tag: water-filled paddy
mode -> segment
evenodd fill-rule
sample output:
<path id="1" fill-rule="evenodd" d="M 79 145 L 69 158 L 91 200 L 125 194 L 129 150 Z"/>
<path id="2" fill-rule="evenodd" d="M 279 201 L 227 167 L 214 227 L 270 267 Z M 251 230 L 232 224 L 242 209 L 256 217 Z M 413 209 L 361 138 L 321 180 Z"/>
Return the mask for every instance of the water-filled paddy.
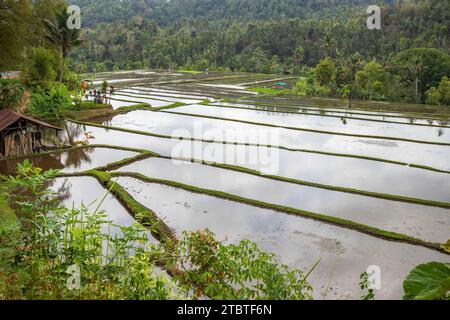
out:
<path id="1" fill-rule="evenodd" d="M 377 111 L 369 111 L 347 108 L 327 108 L 323 107 L 319 108 L 302 105 L 295 107 L 280 106 L 276 104 L 270 106 L 268 105 L 260 105 L 248 103 L 213 102 L 209 105 L 216 106 L 220 106 L 230 108 L 243 108 L 252 110 L 281 113 L 300 114 L 325 117 L 326 116 L 343 118 L 344 119 L 349 118 L 369 120 L 373 121 L 378 120 L 400 123 L 410 124 L 431 125 L 439 127 L 450 125 L 450 121 L 448 118 L 442 117 L 403 113 L 393 113 Z"/>
<path id="2" fill-rule="evenodd" d="M 159 90 L 159 91 L 144 89 L 137 89 L 137 87 L 132 88 L 127 88 L 119 90 L 118 93 L 128 94 L 140 96 L 154 96 L 159 97 L 162 99 L 168 98 L 187 99 L 197 100 L 212 99 L 212 97 L 206 96 L 196 95 L 186 92 L 176 92 Z"/>
<path id="3" fill-rule="evenodd" d="M 426 240 L 441 242 L 447 240 L 450 227 L 449 210 L 438 208 L 400 202 L 378 199 L 340 192 L 296 185 L 228 170 L 202 165 L 156 158 L 150 158 L 122 167 L 118 171 L 140 173 L 150 177 L 175 181 L 203 188 L 221 191 L 253 199 L 348 219 L 387 230 L 403 233 Z"/>
<path id="4" fill-rule="evenodd" d="M 50 188 L 57 193 L 61 204 L 70 209 L 72 208 L 79 209 L 82 205 L 86 206 L 88 213 L 99 212 L 103 212 L 107 215 L 106 219 L 112 222 L 114 225 L 127 227 L 137 223 L 134 219 L 115 197 L 110 194 L 107 195 L 107 190 L 103 188 L 95 178 L 89 177 L 70 177 L 66 178 L 57 178 L 52 181 Z M 121 233 L 117 227 L 111 226 L 108 230 L 103 231 L 113 234 Z M 150 232 L 146 232 L 148 239 L 153 242 L 157 240 L 152 236 Z"/>
<path id="5" fill-rule="evenodd" d="M 108 100 L 109 104 L 111 104 L 114 110 L 118 109 L 118 108 L 132 105 L 139 102 L 132 102 L 117 100 L 116 100 L 114 96 L 112 99 Z M 121 96 L 120 98 L 122 98 Z"/>
<path id="6" fill-rule="evenodd" d="M 110 121 L 110 125 L 130 129 L 177 136 L 189 136 L 197 138 L 205 138 L 235 142 L 267 144 L 284 146 L 294 148 L 310 149 L 338 153 L 362 155 L 425 165 L 445 170 L 450 170 L 450 146 L 446 146 L 408 142 L 403 141 L 356 137 L 317 133 L 270 127 L 222 120 L 202 118 L 192 116 L 173 114 L 166 112 L 135 111 L 127 114 L 116 116 Z"/>
<path id="7" fill-rule="evenodd" d="M 115 95 L 113 99 L 111 99 L 111 103 L 114 109 L 117 109 L 124 106 L 128 106 L 138 104 L 144 102 L 149 104 L 153 107 L 162 107 L 167 106 L 173 103 L 174 102 L 160 100 L 148 99 L 139 99 L 126 96 L 121 96 Z"/>
<path id="8" fill-rule="evenodd" d="M 114 95 L 118 99 L 131 100 L 141 102 L 152 103 L 148 101 L 151 100 L 161 100 L 171 102 L 179 102 L 188 104 L 199 103 L 203 100 L 196 98 L 185 98 L 177 97 L 179 98 L 166 96 L 156 95 L 143 94 L 137 93 L 119 92 Z M 130 98 L 132 99 L 127 99 Z"/>
<path id="9" fill-rule="evenodd" d="M 253 122 L 273 124 L 283 126 L 296 127 L 328 131 L 367 135 L 384 136 L 429 141 L 450 142 L 450 128 L 426 126 L 416 126 L 405 123 L 391 123 L 361 120 L 357 119 L 330 117 L 318 117 L 305 114 L 279 113 L 263 111 L 215 107 L 215 106 L 192 105 L 188 106 L 181 106 L 172 111 L 193 114 L 225 118 L 229 119 L 253 121 Z"/>
<path id="10" fill-rule="evenodd" d="M 224 117 L 228 117 L 229 114 L 233 115 L 232 120 L 236 116 L 241 116 L 235 119 L 246 119 L 241 117 L 249 116 L 250 118 L 254 115 L 258 114 L 258 118 L 262 117 L 262 122 L 275 123 L 281 125 L 301 126 L 310 122 L 314 124 L 319 123 L 324 119 L 324 126 L 333 124 L 338 127 L 343 126 L 350 128 L 357 123 L 360 126 L 369 125 L 369 129 L 373 125 L 385 123 L 393 126 L 400 125 L 415 127 L 420 126 L 448 129 L 450 121 L 445 121 L 429 119 L 417 119 L 407 115 L 403 116 L 382 114 L 382 115 L 371 113 L 371 114 L 354 111 L 331 111 L 320 109 L 301 108 L 295 109 L 283 107 L 272 107 L 241 104 L 219 103 L 215 102 L 204 108 L 179 108 L 181 109 L 191 110 L 196 113 L 203 113 L 204 110 L 206 115 L 219 116 L 222 112 Z M 234 111 L 241 110 L 244 114 Z M 289 121 L 284 122 L 285 118 Z"/>
<path id="11" fill-rule="evenodd" d="M 302 152 L 297 152 L 261 147 L 237 145 L 226 145 L 219 143 L 214 143 L 183 141 L 153 137 L 114 130 L 109 130 L 92 126 L 85 127 L 78 125 L 70 124 L 69 128 L 77 128 L 81 137 L 87 130 L 95 139 L 91 142 L 101 144 L 110 144 L 113 140 L 115 145 L 153 151 L 166 156 L 182 156 L 186 158 L 195 158 L 215 162 L 241 166 L 265 172 L 269 169 L 274 169 L 273 174 L 284 177 L 331 185 L 406 196 L 446 202 L 450 202 L 450 196 L 448 192 L 450 185 L 449 174 L 420 169 L 409 166 L 355 158 L 334 156 Z M 184 154 L 172 151 L 177 150 L 190 150 L 192 153 Z M 226 157 L 221 157 L 221 152 L 213 153 L 207 150 L 222 150 L 222 155 L 228 154 Z M 256 155 L 256 160 L 260 159 L 265 161 L 252 161 L 252 156 Z M 233 150 L 234 157 L 230 156 Z"/>
<path id="12" fill-rule="evenodd" d="M 450 175 L 403 165 L 357 158 L 352 156 L 366 156 L 430 166 L 450 171 L 450 146 L 307 132 L 164 112 L 134 111 L 126 114 L 95 120 L 106 125 L 160 134 L 247 143 L 271 144 L 294 148 L 320 151 L 324 154 L 230 144 L 183 141 L 72 123 L 62 124 L 61 140 L 70 143 L 83 140 L 88 134 L 90 144 L 103 144 L 149 150 L 167 156 L 191 157 L 254 169 L 284 177 L 323 184 L 322 188 L 300 185 L 216 167 L 157 158 L 141 160 L 119 168 L 116 172 L 128 171 L 248 198 L 345 219 L 389 231 L 397 232 L 431 242 L 445 242 L 449 238 L 450 222 L 450 209 L 389 200 L 325 189 L 325 185 L 445 202 L 450 202 Z M 275 253 L 284 264 L 306 270 L 321 258 L 321 262 L 310 278 L 316 298 L 321 298 L 329 285 L 327 299 L 359 298 L 362 293 L 359 288 L 359 275 L 370 265 L 379 265 L 382 271 L 382 289 L 376 292 L 377 299 L 402 298 L 402 280 L 416 264 L 431 261 L 449 261 L 448 256 L 420 246 L 384 240 L 361 232 L 311 219 L 171 187 L 161 184 L 145 183 L 134 178 L 121 176 L 118 181 L 135 199 L 152 210 L 180 235 L 183 230 L 211 229 L 222 240 L 234 243 L 242 239 L 254 240 L 264 249 Z M 270 107 L 258 106 L 249 103 L 216 103 L 212 106 L 194 105 L 175 108 L 169 111 L 191 113 L 318 130 L 448 142 L 449 128 L 405 125 L 412 121 L 418 124 L 449 125 L 438 117 L 433 120 L 396 111 L 382 112 L 376 108 L 387 104 L 371 104 L 369 110 L 343 109 L 340 101 L 277 96 L 251 99 L 257 102 L 267 103 Z M 142 102 L 150 103 L 154 107 L 166 106 L 176 102 L 197 103 L 211 95 L 215 97 L 253 95 L 242 86 L 252 82 L 271 80 L 270 76 L 257 77 L 248 75 L 199 83 L 190 80 L 208 78 L 204 75 L 188 75 L 139 71 L 122 73 L 118 77 L 108 73 L 100 76 L 105 79 L 116 79 L 126 85 L 139 80 L 139 85 L 117 90 L 113 98 L 130 101 L 111 100 L 114 109 Z M 68 173 L 84 171 L 137 155 L 133 152 L 104 148 L 83 148 L 30 158 L 33 163 L 44 168 L 56 168 Z M 59 193 L 66 206 L 99 203 L 107 191 L 92 177 L 57 178 L 51 188 Z M 115 224 L 129 226 L 135 221 L 115 198 L 108 194 L 102 207 Z M 4 173 L 18 162 L 0 160 L 0 172 Z M 394 121 L 399 124 L 368 121 L 354 118 Z M 261 110 L 220 108 L 221 104 L 228 106 Z M 293 113 L 271 112 L 272 106 L 277 111 L 286 110 Z M 346 154 L 350 157 L 337 156 L 329 153 Z M 257 153 L 256 162 L 249 159 Z M 360 102 L 355 107 L 365 107 Z"/>
<path id="13" fill-rule="evenodd" d="M 368 265 L 377 264 L 383 271 L 383 289 L 377 292 L 377 299 L 399 299 L 402 295 L 401 281 L 416 264 L 431 261 L 447 261 L 447 256 L 419 247 L 386 241 L 357 232 L 318 222 L 313 220 L 296 217 L 209 196 L 194 193 L 161 185 L 144 183 L 132 178 L 121 177 L 118 182 L 136 199 L 153 210 L 180 234 L 184 230 L 194 231 L 209 227 L 220 239 L 234 243 L 246 238 L 254 241 L 264 249 L 276 253 L 280 261 L 294 268 L 305 270 L 312 266 L 318 259 L 323 259 L 310 277 L 316 299 L 321 299 L 329 280 L 331 288 L 326 299 L 358 299 L 361 294 L 359 288 L 359 274 L 365 270 Z"/>
<path id="14" fill-rule="evenodd" d="M 80 148 L 66 151 L 53 153 L 29 158 L 30 162 L 34 165 L 45 170 L 50 169 L 57 169 L 64 173 L 80 172 L 106 165 L 106 164 L 135 156 L 137 153 L 128 151 L 105 148 Z M 9 174 L 15 174 L 17 164 L 23 162 L 24 159 L 18 158 L 19 159 L 0 160 L 0 173 Z M 85 135 L 81 134 L 80 138 Z"/>

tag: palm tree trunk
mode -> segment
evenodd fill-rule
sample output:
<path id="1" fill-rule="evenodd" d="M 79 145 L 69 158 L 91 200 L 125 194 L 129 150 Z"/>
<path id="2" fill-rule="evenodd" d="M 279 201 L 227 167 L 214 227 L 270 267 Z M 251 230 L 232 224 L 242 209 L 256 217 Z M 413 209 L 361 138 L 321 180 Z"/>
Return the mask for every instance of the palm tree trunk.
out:
<path id="1" fill-rule="evenodd" d="M 63 78 L 65 65 L 65 55 L 63 51 L 61 64 L 60 77 L 59 82 L 61 83 L 63 82 Z"/>

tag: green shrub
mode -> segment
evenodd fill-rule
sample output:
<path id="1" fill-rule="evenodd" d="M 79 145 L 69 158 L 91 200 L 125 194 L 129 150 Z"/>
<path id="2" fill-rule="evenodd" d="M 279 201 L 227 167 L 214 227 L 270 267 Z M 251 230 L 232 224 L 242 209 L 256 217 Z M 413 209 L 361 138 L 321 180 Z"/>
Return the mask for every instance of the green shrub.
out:
<path id="1" fill-rule="evenodd" d="M 317 81 L 314 73 L 310 73 L 307 77 L 301 77 L 294 87 L 294 93 L 303 96 L 312 96 L 316 95 L 321 96 L 329 96 L 332 92 L 332 88 L 328 85 L 322 85 Z"/>
<path id="2" fill-rule="evenodd" d="M 54 70 L 57 70 L 57 62 L 54 54 L 51 50 L 41 47 L 40 47 L 30 49 L 27 53 L 26 63 L 23 68 L 22 72 L 22 76 L 25 82 L 28 86 L 35 87 L 48 88 L 52 82 L 56 80 L 57 72 Z"/>
<path id="3" fill-rule="evenodd" d="M 441 80 L 437 88 L 436 87 L 432 87 L 426 92 L 427 98 L 426 102 L 430 104 L 443 105 L 450 106 L 450 78 L 444 76 Z"/>
<path id="4" fill-rule="evenodd" d="M 375 61 L 370 61 L 364 66 L 363 70 L 358 71 L 356 74 L 356 85 L 360 94 L 364 98 L 382 100 L 384 99 L 384 93 L 386 89 L 387 82 L 389 78 L 389 74 L 385 71 L 381 65 Z"/>
<path id="5" fill-rule="evenodd" d="M 215 239 L 212 232 L 207 230 L 196 232 L 184 232 L 184 238 L 178 244 L 175 250 L 177 261 L 177 266 L 186 272 L 179 277 L 184 282 L 192 283 L 196 289 L 195 296 L 200 297 L 206 295 L 214 299 L 235 299 L 296 300 L 312 299 L 312 289 L 307 280 L 309 273 L 305 275 L 299 270 L 290 271 L 287 266 L 278 264 L 274 254 L 263 252 L 255 243 L 245 240 L 236 245 L 232 244 L 225 245 Z"/>
<path id="6" fill-rule="evenodd" d="M 64 79 L 63 81 L 66 86 L 71 90 L 80 90 L 81 84 L 81 78 L 77 73 L 70 71 L 67 67 L 64 73 Z"/>
<path id="7" fill-rule="evenodd" d="M 315 94 L 315 88 L 313 83 L 307 79 L 307 78 L 303 77 L 299 79 L 294 88 L 294 92 L 299 95 L 304 96 L 309 96 Z"/>
<path id="8" fill-rule="evenodd" d="M 9 79 L 0 79 L 0 109 L 7 108 L 12 108 L 17 105 L 17 103 L 21 101 L 24 92 L 24 88 L 19 80 Z"/>
<path id="9" fill-rule="evenodd" d="M 83 205 L 78 209 L 68 209 L 61 206 L 55 194 L 45 187 L 50 179 L 54 178 L 58 172 L 52 170 L 44 172 L 40 169 L 33 166 L 27 161 L 18 166 L 18 175 L 7 180 L 11 184 L 12 200 L 20 218 L 20 236 L 15 238 L 15 259 L 6 261 L 10 264 L 0 274 L 0 299 L 167 299 L 180 298 L 179 291 L 175 292 L 173 282 L 150 262 L 150 251 L 152 246 L 148 241 L 145 230 L 139 226 L 123 227 L 115 226 L 107 218 L 106 214 L 98 210 L 89 210 Z M 69 287 L 70 280 L 68 270 L 74 267 L 80 270 L 79 287 Z M 118 228 L 118 234 L 112 235 L 105 230 Z"/>
<path id="10" fill-rule="evenodd" d="M 335 80 L 336 76 L 336 67 L 334 63 L 331 59 L 327 57 L 327 58 L 324 59 L 315 67 L 314 71 L 317 82 L 320 86 L 324 86 L 331 85 L 334 80 Z"/>
<path id="11" fill-rule="evenodd" d="M 64 111 L 71 109 L 73 107 L 70 96 L 70 93 L 65 85 L 57 83 L 53 83 L 49 89 L 43 89 L 39 87 L 32 93 L 29 107 L 29 111 L 32 115 L 43 118 L 56 119 L 60 119 Z"/>
<path id="12" fill-rule="evenodd" d="M 19 235 L 14 238 L 15 258 L 4 261 L 7 265 L 0 274 L 0 299 L 173 299 L 178 298 L 198 299 L 207 296 L 213 299 L 311 299 L 311 288 L 307 281 L 307 275 L 298 270 L 289 271 L 286 266 L 277 264 L 275 255 L 261 251 L 255 244 L 248 241 L 226 245 L 216 240 L 210 231 L 185 232 L 183 238 L 175 244 L 171 243 L 154 244 L 149 241 L 146 230 L 138 225 L 127 227 L 114 225 L 99 208 L 108 195 L 92 210 L 86 207 L 67 209 L 60 204 L 56 195 L 47 188 L 48 180 L 56 177 L 57 172 L 52 170 L 45 172 L 26 161 L 18 166 L 18 175 L 7 179 L 10 186 L 10 199 L 20 220 Z M 68 288 L 69 270 L 74 267 L 78 268 L 80 277 L 76 288 Z M 156 267 L 155 262 L 171 271 L 172 279 Z M 114 229 L 120 231 L 113 236 L 108 231 Z"/>

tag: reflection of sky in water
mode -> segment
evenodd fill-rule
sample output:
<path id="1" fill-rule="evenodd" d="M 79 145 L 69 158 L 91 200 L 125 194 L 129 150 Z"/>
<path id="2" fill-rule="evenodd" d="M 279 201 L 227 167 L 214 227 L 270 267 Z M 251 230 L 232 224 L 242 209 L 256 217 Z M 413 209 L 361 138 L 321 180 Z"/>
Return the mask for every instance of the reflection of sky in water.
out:
<path id="1" fill-rule="evenodd" d="M 175 112 L 181 112 L 201 115 L 214 116 L 233 119 L 243 120 L 287 126 L 346 133 L 384 136 L 405 138 L 428 141 L 450 142 L 450 128 L 443 128 L 419 126 L 413 126 L 406 124 L 396 124 L 347 119 L 344 126 L 342 119 L 330 117 L 316 117 L 311 115 L 283 113 L 270 113 L 263 111 L 246 110 L 242 109 L 220 108 L 208 106 L 196 105 L 184 106 L 172 110 Z"/>
<path id="2" fill-rule="evenodd" d="M 273 110 L 294 112 L 302 114 L 302 113 L 322 115 L 335 115 L 359 118 L 364 118 L 380 120 L 386 120 L 405 123 L 409 123 L 413 120 L 413 123 L 441 125 L 444 124 L 449 125 L 450 121 L 444 119 L 442 120 L 435 120 L 425 119 L 428 117 L 419 114 L 414 115 L 398 112 L 367 111 L 363 110 L 348 108 L 312 107 L 307 101 L 299 104 L 286 107 L 278 104 L 275 100 L 272 106 L 265 106 L 241 103 L 216 102 L 211 105 L 234 107 L 263 110 L 269 112 Z"/>
<path id="3" fill-rule="evenodd" d="M 138 94 L 125 93 L 122 96 L 119 91 L 116 95 L 116 98 L 120 99 L 129 100 L 134 100 L 140 102 L 144 102 L 151 103 L 147 101 L 160 99 L 166 101 L 173 103 L 176 102 L 180 102 L 188 104 L 197 103 L 201 102 L 203 100 L 199 99 L 186 99 L 170 97 L 165 97 L 154 95 L 145 95 L 145 98 L 141 97 L 143 96 Z"/>
<path id="4" fill-rule="evenodd" d="M 227 192 L 249 198 L 343 218 L 391 231 L 403 233 L 426 240 L 444 242 L 448 239 L 448 231 L 450 227 L 449 210 L 445 209 L 379 199 L 367 197 L 346 193 L 296 185 L 232 171 L 197 164 L 185 163 L 174 164 L 171 160 L 152 158 L 137 162 L 121 168 L 117 171 L 130 172 L 137 172 L 152 177 L 177 181 L 199 187 Z"/>
<path id="5" fill-rule="evenodd" d="M 141 89 L 122 89 L 117 92 L 121 93 L 130 94 L 137 96 L 154 96 L 161 97 L 161 99 L 165 99 L 170 97 L 173 98 L 190 99 L 195 101 L 196 100 L 212 99 L 211 97 L 199 95 L 194 95 L 188 92 L 183 92 L 156 90 L 148 88 L 143 88 Z"/>
<path id="6" fill-rule="evenodd" d="M 128 102 L 126 102 L 115 100 L 111 100 L 111 104 L 112 104 L 114 109 L 116 109 L 122 106 L 128 106 L 140 103 L 147 103 L 151 105 L 153 107 L 160 107 L 169 105 L 173 103 L 174 102 L 149 99 L 140 99 L 132 97 L 119 95 L 114 95 L 114 98 L 124 100 L 128 100 Z"/>
<path id="7" fill-rule="evenodd" d="M 403 291 L 401 282 L 415 265 L 429 261 L 449 261 L 445 255 L 423 248 L 381 240 L 361 233 L 315 221 L 229 201 L 156 184 L 147 184 L 131 178 L 120 177 L 119 183 L 139 201 L 153 210 L 180 234 L 184 229 L 193 231 L 208 228 L 214 232 L 219 239 L 235 243 L 243 239 L 249 239 L 256 242 L 265 250 L 276 253 L 282 263 L 286 263 L 291 267 L 306 270 L 322 257 L 321 262 L 309 279 L 315 290 L 314 294 L 317 299 L 323 293 L 332 272 L 331 289 L 327 298 L 349 298 L 358 299 L 360 295 L 359 286 L 359 274 L 372 264 L 379 265 L 383 273 L 383 286 L 381 291 L 377 291 L 377 297 L 382 299 L 391 298 L 401 298 Z"/>
<path id="8" fill-rule="evenodd" d="M 419 198 L 450 202 L 450 196 L 448 192 L 450 188 L 450 180 L 446 174 L 404 166 L 367 160 L 290 151 L 246 146 L 239 146 L 185 141 L 181 142 L 176 140 L 158 138 L 88 126 L 79 131 L 89 131 L 97 138 L 91 143 L 112 144 L 150 150 L 161 154 L 170 156 L 174 147 L 185 146 L 187 150 L 204 150 L 200 152 L 205 160 L 234 164 L 259 170 L 269 167 L 278 168 L 277 175 L 325 184 L 354 188 L 371 191 L 402 195 Z M 234 149 L 235 158 L 224 158 L 207 151 L 213 149 L 223 150 L 230 147 Z M 261 164 L 250 161 L 250 153 L 256 155 L 257 159 L 263 159 L 260 155 L 265 155 L 265 162 Z M 184 157 L 197 156 L 193 152 Z"/>
<path id="9" fill-rule="evenodd" d="M 112 106 L 114 110 L 119 108 L 125 106 L 133 105 L 135 103 L 131 102 L 128 102 L 116 100 L 115 101 L 113 96 L 113 99 L 107 101 L 112 105 Z"/>
<path id="10" fill-rule="evenodd" d="M 39 167 L 45 170 L 50 169 L 57 169 L 65 173 L 81 172 L 105 165 L 114 162 L 137 155 L 137 153 L 127 151 L 102 148 L 80 148 L 57 153 L 43 155 L 29 158 L 30 161 L 34 166 Z M 0 173 L 9 174 L 14 174 L 16 171 L 17 164 L 23 162 L 23 158 L 19 159 L 0 160 Z"/>
<path id="11" fill-rule="evenodd" d="M 65 166 L 62 171 L 66 173 L 79 172 L 84 171 L 109 164 L 110 163 L 118 161 L 122 159 L 129 158 L 138 154 L 134 152 L 120 150 L 101 148 L 96 148 L 88 149 L 84 148 L 82 149 L 73 150 L 61 153 L 61 161 Z"/>
<path id="12" fill-rule="evenodd" d="M 131 226 L 136 222 L 133 218 L 122 205 L 117 201 L 113 195 L 109 194 L 101 205 L 99 204 L 107 192 L 98 182 L 95 178 L 89 177 L 71 177 L 69 178 L 57 178 L 51 188 L 53 190 L 59 194 L 65 193 L 66 197 L 63 201 L 63 205 L 68 208 L 80 208 L 82 204 L 88 207 L 88 212 L 93 213 L 99 206 L 99 211 L 104 211 L 107 215 L 107 219 L 120 226 Z M 113 235 L 118 234 L 119 230 L 115 228 L 111 228 L 110 230 Z M 156 242 L 150 232 L 147 232 L 148 237 L 152 242 Z"/>
<path id="13" fill-rule="evenodd" d="M 415 163 L 432 166 L 442 169 L 450 170 L 450 146 L 430 145 L 398 141 L 371 139 L 314 133 L 252 125 L 221 120 L 209 119 L 166 113 L 146 111 L 135 111 L 127 114 L 115 116 L 109 124 L 113 126 L 170 135 L 190 132 L 191 136 L 201 137 L 206 132 L 213 135 L 217 139 L 226 138 L 230 141 L 249 142 L 253 139 L 260 143 L 272 143 L 294 148 L 310 149 L 331 152 L 361 155 L 377 157 L 409 163 Z M 261 133 L 255 136 L 255 131 Z"/>

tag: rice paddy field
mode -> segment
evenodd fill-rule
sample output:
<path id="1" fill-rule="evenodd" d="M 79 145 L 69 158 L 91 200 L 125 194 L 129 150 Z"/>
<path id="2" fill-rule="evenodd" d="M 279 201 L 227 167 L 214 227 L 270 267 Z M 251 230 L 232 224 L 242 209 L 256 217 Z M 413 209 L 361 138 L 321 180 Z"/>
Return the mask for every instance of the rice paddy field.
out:
<path id="1" fill-rule="evenodd" d="M 381 269 L 381 289 L 375 291 L 377 299 L 400 299 L 403 293 L 402 282 L 414 265 L 431 261 L 450 262 L 450 256 L 439 248 L 450 238 L 450 111 L 444 108 L 371 102 L 346 102 L 330 99 L 316 99 L 283 94 L 265 94 L 253 89 L 262 87 L 282 91 L 290 88 L 296 81 L 292 77 L 246 74 L 135 71 L 97 74 L 94 83 L 106 80 L 116 88 L 111 104 L 118 113 L 81 122 L 67 120 L 62 124 L 61 140 L 71 144 L 88 138 L 88 145 L 64 151 L 35 156 L 30 159 L 38 167 L 60 169 L 63 176 L 55 180 L 51 187 L 62 196 L 65 204 L 94 203 L 108 192 L 101 180 L 106 173 L 138 203 L 148 208 L 176 234 L 208 228 L 221 240 L 232 244 L 248 238 L 262 248 L 276 254 L 280 262 L 305 271 L 321 260 L 310 277 L 315 299 L 358 299 L 362 293 L 359 287 L 359 275 L 373 264 Z M 125 225 L 133 224 L 133 214 L 111 193 L 102 205 L 115 223 Z M 0 173 L 12 174 L 19 159 L 0 160 Z M 140 103 L 150 104 L 149 108 L 122 109 Z"/>

